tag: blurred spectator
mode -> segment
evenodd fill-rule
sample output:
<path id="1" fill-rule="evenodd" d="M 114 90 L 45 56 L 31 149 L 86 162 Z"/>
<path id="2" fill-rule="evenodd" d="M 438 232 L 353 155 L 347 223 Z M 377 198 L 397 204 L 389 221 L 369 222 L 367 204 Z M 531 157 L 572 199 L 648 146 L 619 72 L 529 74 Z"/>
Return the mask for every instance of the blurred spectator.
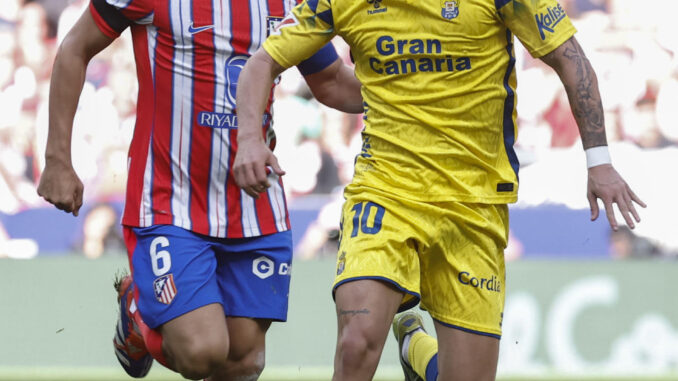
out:
<path id="1" fill-rule="evenodd" d="M 101 203 L 90 209 L 84 217 L 82 251 L 87 258 L 94 259 L 98 258 L 108 252 L 117 253 L 123 253 L 126 251 L 121 229 L 119 227 L 119 217 L 115 209 L 110 205 L 105 203 Z"/>
<path id="2" fill-rule="evenodd" d="M 28 239 L 11 239 L 0 222 L 0 258 L 25 259 L 29 259 L 35 257 L 38 253 L 38 245 L 34 240 Z"/>
<path id="3" fill-rule="evenodd" d="M 618 260 L 625 259 L 639 259 L 644 258 L 657 257 L 661 255 L 659 248 L 653 244 L 647 239 L 642 237 L 638 237 L 633 231 L 626 226 L 620 226 L 617 231 L 611 231 L 610 240 L 610 253 L 613 258 Z"/>

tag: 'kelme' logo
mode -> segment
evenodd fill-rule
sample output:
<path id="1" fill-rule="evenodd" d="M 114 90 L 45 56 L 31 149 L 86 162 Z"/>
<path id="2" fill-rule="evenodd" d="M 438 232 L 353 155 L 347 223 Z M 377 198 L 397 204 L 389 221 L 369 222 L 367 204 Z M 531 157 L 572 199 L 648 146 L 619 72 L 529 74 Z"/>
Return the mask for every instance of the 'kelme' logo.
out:
<path id="1" fill-rule="evenodd" d="M 540 13 L 539 15 L 535 15 L 537 26 L 542 40 L 546 40 L 545 31 L 553 33 L 556 25 L 566 17 L 566 13 L 560 4 L 556 6 L 547 8 L 547 13 Z"/>

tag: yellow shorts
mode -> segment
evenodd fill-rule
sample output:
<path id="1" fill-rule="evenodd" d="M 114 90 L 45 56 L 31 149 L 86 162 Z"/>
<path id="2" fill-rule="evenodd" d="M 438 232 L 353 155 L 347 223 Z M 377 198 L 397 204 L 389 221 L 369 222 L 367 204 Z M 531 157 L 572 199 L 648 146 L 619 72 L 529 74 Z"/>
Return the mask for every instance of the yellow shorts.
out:
<path id="1" fill-rule="evenodd" d="M 429 312 L 434 319 L 447 326 L 494 337 L 500 337 L 504 301 L 505 269 L 503 251 L 507 244 L 508 228 L 508 209 L 506 204 L 472 204 L 456 202 L 439 202 L 431 203 L 407 200 L 376 189 L 361 187 L 348 187 L 345 193 L 346 201 L 343 206 L 341 236 L 334 289 L 347 282 L 362 279 L 378 279 L 389 283 L 406 293 L 400 310 L 408 309 L 420 302 L 421 307 Z"/>

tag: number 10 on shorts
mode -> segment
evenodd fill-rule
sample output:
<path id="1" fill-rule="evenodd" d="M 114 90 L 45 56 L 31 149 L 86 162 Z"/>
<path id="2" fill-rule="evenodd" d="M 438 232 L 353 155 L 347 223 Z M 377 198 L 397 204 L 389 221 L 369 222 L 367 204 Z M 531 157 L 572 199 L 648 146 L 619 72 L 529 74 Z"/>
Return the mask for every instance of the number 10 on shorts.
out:
<path id="1" fill-rule="evenodd" d="M 351 238 L 357 236 L 359 231 L 365 234 L 376 234 L 381 230 L 382 222 L 385 213 L 385 209 L 381 206 L 372 202 L 362 202 L 354 205 L 351 211 L 354 212 L 353 219 L 353 229 L 351 234 Z"/>

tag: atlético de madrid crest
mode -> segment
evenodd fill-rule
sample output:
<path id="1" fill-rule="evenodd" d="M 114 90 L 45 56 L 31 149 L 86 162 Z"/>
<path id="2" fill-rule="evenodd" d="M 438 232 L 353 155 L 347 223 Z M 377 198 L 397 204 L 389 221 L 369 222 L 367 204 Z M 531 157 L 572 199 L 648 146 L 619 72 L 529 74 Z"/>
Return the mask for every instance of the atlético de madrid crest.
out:
<path id="1" fill-rule="evenodd" d="M 459 14 L 459 4 L 460 0 L 453 0 L 451 1 L 441 0 L 441 5 L 442 9 L 441 13 L 442 17 L 448 20 L 455 19 Z"/>

